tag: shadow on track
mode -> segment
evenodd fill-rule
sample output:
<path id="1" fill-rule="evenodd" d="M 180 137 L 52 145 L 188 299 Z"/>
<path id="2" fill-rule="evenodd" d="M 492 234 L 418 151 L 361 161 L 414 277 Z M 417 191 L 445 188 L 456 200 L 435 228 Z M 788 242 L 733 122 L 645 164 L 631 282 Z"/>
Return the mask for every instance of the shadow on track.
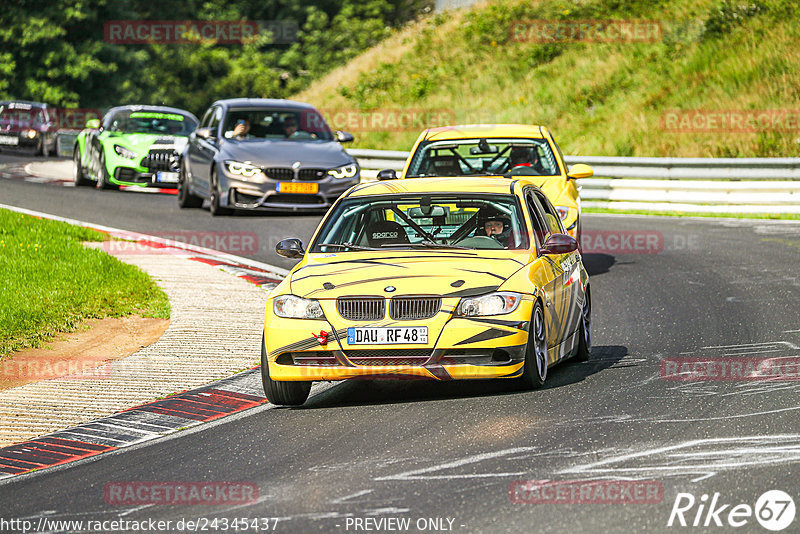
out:
<path id="1" fill-rule="evenodd" d="M 601 253 L 586 253 L 582 255 L 583 263 L 589 275 L 593 276 L 609 272 L 610 268 L 616 263 L 616 258 L 612 255 Z"/>
<path id="2" fill-rule="evenodd" d="M 587 377 L 611 367 L 628 354 L 627 348 L 623 346 L 597 346 L 592 349 L 592 358 L 587 362 L 577 362 L 568 360 L 550 369 L 548 378 L 544 387 L 538 390 L 525 390 L 517 381 L 500 379 L 492 380 L 464 380 L 443 382 L 422 379 L 396 380 L 349 380 L 338 386 L 313 397 L 302 406 L 294 409 L 319 409 L 350 406 L 392 404 L 507 395 L 528 394 L 544 394 L 547 390 L 566 386 L 583 381 Z"/>

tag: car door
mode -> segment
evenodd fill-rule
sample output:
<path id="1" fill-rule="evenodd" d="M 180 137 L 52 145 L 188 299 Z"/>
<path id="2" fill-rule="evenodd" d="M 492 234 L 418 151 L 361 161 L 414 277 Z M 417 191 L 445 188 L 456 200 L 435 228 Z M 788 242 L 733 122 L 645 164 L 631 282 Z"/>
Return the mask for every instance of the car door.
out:
<path id="1" fill-rule="evenodd" d="M 576 278 L 580 276 L 580 265 L 575 252 L 556 255 L 547 255 L 557 264 L 557 270 L 561 276 L 556 280 L 555 291 L 558 304 L 556 310 L 560 324 L 559 338 L 562 343 L 575 333 L 579 325 L 580 316 L 578 302 L 579 284 L 575 284 Z M 531 193 L 542 209 L 545 219 L 551 233 L 558 233 L 567 234 L 556 210 L 543 192 L 536 190 Z M 568 350 L 572 347 L 564 347 Z"/>
<path id="2" fill-rule="evenodd" d="M 90 129 L 87 133 L 84 146 L 85 154 L 83 161 L 91 178 L 97 180 L 100 175 L 100 166 L 102 145 L 100 141 L 100 136 L 104 133 L 114 117 L 106 115 L 102 121 L 99 128 L 95 129 Z"/>
<path id="3" fill-rule="evenodd" d="M 206 114 L 200 126 L 202 128 L 210 128 L 214 134 L 207 139 L 197 136 L 197 130 L 191 134 L 188 152 L 191 177 L 192 189 L 197 193 L 208 196 L 210 189 L 210 174 L 214 159 L 219 149 L 218 131 L 222 116 L 222 106 L 212 106 Z"/>
<path id="4" fill-rule="evenodd" d="M 564 356 L 559 347 L 565 338 L 567 329 L 565 320 L 568 306 L 568 299 L 564 293 L 565 285 L 561 254 L 540 254 L 536 261 L 539 272 L 544 275 L 543 295 L 544 305 L 545 323 L 547 327 L 547 340 L 548 356 L 552 363 Z M 534 229 L 537 250 L 540 250 L 549 237 L 554 233 L 551 225 L 547 221 L 546 211 L 541 201 L 542 194 L 533 188 L 528 188 L 525 193 L 525 201 Z"/>

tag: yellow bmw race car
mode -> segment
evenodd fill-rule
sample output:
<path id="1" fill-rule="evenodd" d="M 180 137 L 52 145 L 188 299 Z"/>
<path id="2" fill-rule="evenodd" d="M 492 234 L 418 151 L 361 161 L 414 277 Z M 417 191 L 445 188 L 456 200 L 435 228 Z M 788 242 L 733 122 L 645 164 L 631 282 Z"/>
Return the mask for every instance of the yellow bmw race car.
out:
<path id="1" fill-rule="evenodd" d="M 579 163 L 568 170 L 561 151 L 548 129 L 542 126 L 506 124 L 491 125 L 473 125 L 430 128 L 422 132 L 411 151 L 400 178 L 410 178 L 432 176 L 495 176 L 500 175 L 528 180 L 541 188 L 555 206 L 568 234 L 581 242 L 580 200 L 575 179 L 592 177 L 593 172 L 589 166 Z M 390 171 L 383 171 L 381 178 L 392 178 L 394 173 Z"/>
<path id="2" fill-rule="evenodd" d="M 556 210 L 539 187 L 522 180 L 499 178 L 432 178 L 366 183 L 354 186 L 340 197 L 321 222 L 306 251 L 298 238 L 281 241 L 275 249 L 282 256 L 302 259 L 267 298 L 261 369 L 266 399 L 277 405 L 300 405 L 307 399 L 312 382 L 364 378 L 424 378 L 440 380 L 492 378 L 515 378 L 531 388 L 544 384 L 549 366 L 569 357 L 588 360 L 591 344 L 591 311 L 589 281 L 574 239 L 567 235 Z"/>

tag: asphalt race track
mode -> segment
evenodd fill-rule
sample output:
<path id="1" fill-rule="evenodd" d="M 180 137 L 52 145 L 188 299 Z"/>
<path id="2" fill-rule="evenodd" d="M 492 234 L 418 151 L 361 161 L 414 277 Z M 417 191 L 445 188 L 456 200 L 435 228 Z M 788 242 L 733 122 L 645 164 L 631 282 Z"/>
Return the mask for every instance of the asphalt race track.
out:
<path id="1" fill-rule="evenodd" d="M 568 362 L 551 370 L 546 387 L 536 391 L 516 391 L 509 382 L 355 381 L 337 384 L 314 395 L 302 408 L 286 409 L 265 405 L 159 440 L 67 466 L 4 480 L 0 485 L 0 517 L 94 520 L 172 520 L 172 530 L 180 519 L 280 518 L 274 532 L 320 532 L 397 531 L 394 519 L 410 518 L 409 532 L 655 532 L 701 530 L 667 526 L 678 493 L 691 494 L 697 502 L 683 514 L 687 523 L 708 521 L 710 531 L 764 532 L 755 516 L 743 517 L 745 527 L 734 530 L 728 522 L 730 509 L 742 503 L 754 508 L 760 495 L 769 490 L 782 490 L 797 499 L 800 476 L 800 391 L 796 365 L 793 380 L 678 381 L 665 379 L 662 359 L 722 357 L 731 360 L 769 357 L 797 362 L 800 353 L 800 223 L 585 215 L 584 231 L 593 241 L 584 258 L 592 279 L 594 348 L 589 363 Z M 206 210 L 179 210 L 175 196 L 81 189 L 8 179 L 0 180 L 0 203 L 147 233 L 190 231 L 255 233 L 258 249 L 244 256 L 287 268 L 292 264 L 274 254 L 274 244 L 284 237 L 310 238 L 320 215 L 252 215 L 212 218 Z M 103 497 L 106 484 L 121 481 L 190 481 L 245 482 L 257 485 L 259 497 L 251 504 L 220 506 L 116 506 Z M 540 504 L 513 484 L 530 480 L 581 481 L 647 480 L 664 491 L 649 503 L 603 504 L 572 499 Z M 697 515 L 701 500 L 706 508 L 718 492 L 717 506 L 730 505 L 717 516 Z M 800 532 L 800 517 L 786 531 Z M 0 164 L 16 161 L 3 155 Z"/>

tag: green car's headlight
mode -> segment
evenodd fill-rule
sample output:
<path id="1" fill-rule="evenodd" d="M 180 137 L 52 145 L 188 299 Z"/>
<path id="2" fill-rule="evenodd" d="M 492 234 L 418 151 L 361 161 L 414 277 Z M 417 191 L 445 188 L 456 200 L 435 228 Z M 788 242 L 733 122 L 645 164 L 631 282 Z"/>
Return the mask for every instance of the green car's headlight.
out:
<path id="1" fill-rule="evenodd" d="M 247 163 L 229 160 L 224 162 L 227 170 L 230 174 L 247 178 L 262 175 L 262 170 L 260 167 Z"/>
<path id="2" fill-rule="evenodd" d="M 114 151 L 120 156 L 127 159 L 135 159 L 139 156 L 137 153 L 130 150 L 122 146 L 118 145 L 114 145 Z"/>
<path id="3" fill-rule="evenodd" d="M 358 174 L 358 164 L 351 164 L 343 166 L 334 169 L 330 169 L 327 173 L 336 178 L 340 179 L 347 178 L 352 178 Z"/>
<path id="4" fill-rule="evenodd" d="M 318 301 L 311 299 L 306 299 L 293 295 L 282 295 L 274 298 L 274 312 L 277 316 L 286 318 L 309 319 L 319 319 L 324 317 L 322 309 Z"/>
<path id="5" fill-rule="evenodd" d="M 522 299 L 522 294 L 511 292 L 496 292 L 490 294 L 473 297 L 462 298 L 455 312 L 455 316 L 466 317 L 500 315 L 509 313 L 517 309 Z"/>

